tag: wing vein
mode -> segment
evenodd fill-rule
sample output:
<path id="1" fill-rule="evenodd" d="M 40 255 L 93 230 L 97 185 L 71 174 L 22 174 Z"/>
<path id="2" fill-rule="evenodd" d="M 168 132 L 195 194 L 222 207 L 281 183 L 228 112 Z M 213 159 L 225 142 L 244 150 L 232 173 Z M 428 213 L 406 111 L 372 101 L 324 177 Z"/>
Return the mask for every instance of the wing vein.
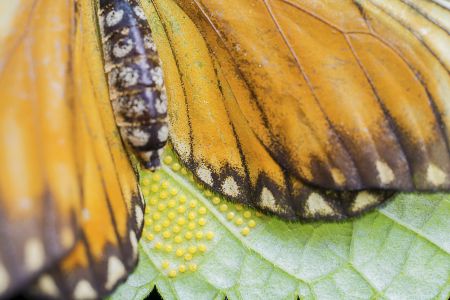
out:
<path id="1" fill-rule="evenodd" d="M 342 33 L 344 32 L 344 31 L 335 25 L 327 21 L 316 14 L 308 10 L 301 6 L 291 2 L 292 1 L 286 0 L 278 0 L 297 9 L 307 14 L 317 20 L 325 24 Z M 264 0 L 264 2 L 267 2 L 267 0 Z"/>
<path id="2" fill-rule="evenodd" d="M 380 36 L 369 33 L 357 32 L 351 32 L 347 34 L 361 34 L 368 35 L 376 39 L 381 43 L 393 51 L 408 67 L 414 75 L 416 79 L 421 85 L 426 93 L 431 105 L 435 108 L 435 102 L 434 98 L 428 88 L 422 77 L 421 72 L 413 67 L 405 57 L 392 45 L 381 37 Z M 442 128 L 446 128 L 446 127 L 441 119 L 442 118 L 436 117 L 441 120 L 438 122 L 442 131 Z M 450 152 L 450 147 L 448 147 L 449 149 L 449 154 Z"/>
<path id="3" fill-rule="evenodd" d="M 414 10 L 425 18 L 431 23 L 438 27 L 444 31 L 448 34 L 450 34 L 450 32 L 445 28 L 438 24 L 435 19 L 431 17 L 419 7 L 415 4 L 411 2 L 404 0 L 400 0 L 400 1 Z"/>
<path id="4" fill-rule="evenodd" d="M 247 195 L 249 199 L 256 199 L 255 195 L 256 195 L 251 184 L 250 174 L 248 166 L 247 160 L 243 151 L 241 140 L 238 135 L 236 131 L 236 128 L 234 124 L 231 119 L 229 110 L 227 106 L 224 101 L 224 105 L 228 120 L 233 132 L 233 135 L 235 139 L 241 159 L 244 170 L 246 183 L 249 188 L 248 195 Z M 223 97 L 224 100 L 225 98 L 222 85 L 219 80 L 218 83 L 219 89 Z M 218 75 L 218 70 L 214 66 L 214 70 L 216 74 L 216 77 L 219 78 Z M 230 90 L 233 95 L 233 99 L 235 99 L 235 96 L 231 88 Z M 212 54 L 213 53 L 209 48 L 208 46 L 208 48 Z"/>
<path id="5" fill-rule="evenodd" d="M 356 174 L 360 180 L 361 177 L 358 168 L 356 167 L 356 163 L 352 155 L 350 154 L 348 149 L 328 117 L 320 104 L 311 82 L 304 69 L 301 63 L 292 46 L 289 42 L 283 30 L 277 20 L 276 16 L 275 16 L 269 3 L 267 2 L 270 0 L 263 0 L 266 8 L 282 38 L 284 42 L 288 48 L 294 59 L 298 68 L 304 79 L 307 84 L 308 88 L 311 92 L 317 105 L 320 109 L 324 116 L 328 125 L 339 142 L 342 148 L 346 153 L 348 158 L 350 158 Z M 312 128 L 311 127 L 311 131 L 314 132 Z"/>
<path id="6" fill-rule="evenodd" d="M 426 83 L 425 83 L 422 75 L 420 71 L 415 68 L 399 51 L 399 50 L 387 41 L 380 36 L 376 34 L 372 33 L 356 32 L 356 34 L 363 34 L 371 36 L 390 49 L 403 61 L 412 72 L 417 80 L 421 85 L 427 95 L 428 100 L 431 107 L 434 115 L 438 124 L 438 129 L 444 137 L 446 132 L 448 137 L 450 136 L 449 127 L 448 129 L 441 117 L 436 106 L 436 102 Z M 354 1 L 355 5 L 357 5 L 363 11 L 362 15 L 365 21 L 372 30 L 372 28 L 369 23 L 364 12 L 364 10 L 359 4 Z M 446 138 L 444 138 L 444 141 L 449 154 L 450 152 L 450 141 Z M 443 66 L 444 70 L 446 68 Z"/>
<path id="7" fill-rule="evenodd" d="M 369 2 L 389 17 L 395 22 L 399 24 L 412 34 L 428 51 L 439 63 L 447 72 L 450 75 L 450 71 L 439 57 L 439 55 L 433 50 L 430 47 L 412 28 L 400 20 L 378 5 L 376 4 L 372 1 Z M 357 0 L 352 0 L 355 1 Z"/>
<path id="8" fill-rule="evenodd" d="M 238 66 L 238 64 L 235 60 L 228 47 L 226 47 L 226 43 L 222 33 L 217 28 L 203 8 L 198 2 L 198 0 L 193 0 L 193 1 L 200 11 L 205 19 L 214 31 L 224 46 L 224 48 L 229 55 L 233 62 L 234 68 L 239 77 L 245 84 L 249 89 L 252 101 L 254 102 L 260 113 L 262 118 L 263 124 L 266 130 L 270 132 L 268 124 L 269 124 L 268 118 L 266 114 L 262 108 L 259 102 L 254 99 L 257 99 L 256 94 L 254 88 L 242 73 Z M 274 140 L 272 135 L 270 135 L 272 145 L 275 144 Z"/>
<path id="9" fill-rule="evenodd" d="M 129 205 L 127 204 L 125 195 L 121 184 L 119 183 L 121 182 L 116 169 L 117 165 L 114 155 L 112 154 L 110 142 L 107 139 L 106 142 L 108 153 L 114 168 L 115 172 L 114 171 L 114 176 L 118 183 L 120 187 L 121 198 L 123 202 L 125 208 L 129 209 Z M 107 193 L 106 186 L 102 175 L 102 183 L 105 193 L 106 199 L 107 197 L 108 206 L 111 205 Z M 102 174 L 102 169 L 99 165 L 98 155 L 97 151 L 93 151 L 96 158 L 97 166 L 100 174 Z M 100 123 L 104 132 L 106 132 L 105 125 L 101 117 L 101 121 Z M 92 128 L 89 126 L 87 126 L 87 129 L 91 137 L 92 135 Z M 99 99 L 99 94 L 98 96 L 95 90 L 93 92 L 95 99 Z M 88 78 L 92 86 L 95 86 L 94 82 L 93 82 L 91 77 Z M 110 212 L 112 216 L 115 219 L 114 213 L 111 209 Z M 130 165 L 131 163 L 127 155 L 127 159 Z M 121 141 L 123 147 L 124 147 L 122 139 Z M 131 198 L 130 200 L 132 200 L 132 196 Z M 121 241 L 120 239 L 119 237 L 119 241 Z M 143 201 L 138 201 L 141 202 Z"/>
<path id="10" fill-rule="evenodd" d="M 410 176 L 409 181 L 411 181 L 413 176 L 411 168 L 409 161 L 406 156 L 405 147 L 398 138 L 399 134 L 391 115 L 388 112 L 376 88 L 374 83 L 367 70 L 360 59 L 355 50 L 351 42 L 346 34 L 344 34 L 345 41 L 349 48 L 351 53 L 365 77 L 371 88 L 372 93 L 380 106 L 388 122 L 390 129 L 394 132 L 395 139 L 399 146 L 402 152 L 402 156 L 405 157 L 406 162 L 408 169 L 408 173 Z"/>
<path id="11" fill-rule="evenodd" d="M 29 26 L 33 17 L 35 11 L 39 0 L 34 0 L 33 4 L 32 2 L 32 7 L 29 13 L 29 17 L 27 20 L 25 25 L 26 29 L 23 30 L 21 34 L 16 40 L 14 44 L 11 48 L 9 52 L 5 54 L 5 60 L 3 61 L 10 62 L 10 57 L 14 54 L 15 54 L 17 49 L 23 42 L 25 38 L 29 32 Z M 0 63 L 0 75 L 5 66 L 5 65 Z"/>

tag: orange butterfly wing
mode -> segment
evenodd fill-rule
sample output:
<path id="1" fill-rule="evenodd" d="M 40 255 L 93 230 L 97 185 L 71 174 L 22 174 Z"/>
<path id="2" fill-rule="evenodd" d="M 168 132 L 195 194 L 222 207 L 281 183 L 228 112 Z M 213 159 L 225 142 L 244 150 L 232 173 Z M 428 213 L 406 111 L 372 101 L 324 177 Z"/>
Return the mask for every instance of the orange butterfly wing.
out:
<path id="1" fill-rule="evenodd" d="M 137 241 L 141 232 L 144 207 L 135 172 L 131 166 L 115 125 L 105 80 L 94 20 L 95 12 L 90 1 L 79 1 L 75 16 L 75 1 L 40 0 L 23 4 L 17 14 L 17 24 L 23 24 L 13 31 L 10 39 L 16 46 L 1 54 L 3 64 L 0 76 L 1 96 L 0 123 L 2 150 L 0 154 L 1 165 L 0 186 L 1 239 L 0 254 L 0 294 L 6 294 L 41 274 L 35 283 L 40 292 L 50 296 L 73 298 L 98 298 L 112 290 L 135 266 L 137 259 Z"/>
<path id="2" fill-rule="evenodd" d="M 394 18 L 376 8 L 377 1 L 357 3 L 346 1 L 333 2 L 321 1 L 163 1 L 154 0 L 155 6 L 167 35 L 167 51 L 173 55 L 163 59 L 170 99 L 171 140 L 177 153 L 205 184 L 228 197 L 291 219 L 333 218 L 338 219 L 358 214 L 384 201 L 390 193 L 372 192 L 336 192 L 311 188 L 315 186 L 337 190 L 383 189 L 402 190 L 444 190 L 449 188 L 448 107 L 449 76 L 444 62 L 446 55 L 441 46 L 434 55 L 430 47 L 450 44 L 443 23 L 428 21 L 432 18 L 444 20 L 449 11 L 433 3 L 423 11 L 396 1 L 386 8 L 391 15 L 400 10 L 410 14 L 405 16 L 397 13 Z M 430 46 L 425 46 L 418 33 L 422 27 L 443 40 L 429 38 Z"/>
<path id="3" fill-rule="evenodd" d="M 0 86 L 0 211 L 1 242 L 0 249 L 0 293 L 4 293 L 28 281 L 43 269 L 57 261 L 73 247 L 78 233 L 81 194 L 74 150 L 73 119 L 67 100 L 69 95 L 67 76 L 69 72 L 72 10 L 64 3 L 54 4 L 52 9 L 47 9 L 42 1 L 29 1 L 16 8 L 17 18 L 10 21 L 14 28 L 1 44 L 6 44 L 6 49 L 1 53 Z M 61 25 L 56 28 L 50 21 L 50 15 Z M 66 46 L 58 48 L 58 43 Z M 53 16 L 55 9 L 59 14 Z"/>
<path id="4" fill-rule="evenodd" d="M 450 189 L 449 119 L 448 114 L 449 104 L 448 47 L 450 40 L 447 29 L 441 24 L 433 21 L 427 12 L 438 9 L 442 19 L 449 18 L 450 12 L 434 3 L 424 11 L 400 1 L 341 1 L 337 2 L 317 1 L 232 1 L 198 1 L 176 1 L 199 28 L 207 41 L 212 53 L 224 53 L 215 55 L 221 67 L 228 64 L 235 68 L 241 82 L 251 96 L 238 98 L 239 106 L 253 130 L 279 163 L 297 177 L 321 187 L 336 189 L 356 189 L 375 188 L 405 190 L 427 190 Z"/>
<path id="5" fill-rule="evenodd" d="M 356 215 L 384 201 L 390 194 L 369 192 L 353 193 L 337 193 L 307 186 L 280 165 L 252 129 L 239 106 L 239 99 L 249 99 L 253 96 L 240 79 L 240 75 L 232 65 L 219 63 L 217 57 L 228 57 L 220 46 L 212 52 L 208 39 L 204 40 L 204 35 L 179 6 L 169 1 L 153 1 L 162 24 L 152 24 L 165 31 L 167 39 L 158 40 L 158 44 L 164 67 L 169 96 L 169 113 L 171 141 L 183 162 L 189 166 L 203 183 L 231 199 L 292 220 L 330 219 L 337 220 Z M 254 122 L 259 120 L 256 115 Z"/>

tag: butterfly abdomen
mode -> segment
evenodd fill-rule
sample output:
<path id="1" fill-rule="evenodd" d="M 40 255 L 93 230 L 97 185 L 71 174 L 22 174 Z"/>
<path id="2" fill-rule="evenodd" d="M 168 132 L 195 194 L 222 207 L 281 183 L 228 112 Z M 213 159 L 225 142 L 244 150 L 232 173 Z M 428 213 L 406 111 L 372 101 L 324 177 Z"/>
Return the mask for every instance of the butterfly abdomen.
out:
<path id="1" fill-rule="evenodd" d="M 167 102 L 160 60 L 154 43 L 152 39 L 151 31 L 143 11 L 135 0 L 100 0 L 99 16 L 102 39 L 105 69 L 108 79 L 110 96 L 117 124 L 120 129 L 122 138 L 127 141 L 147 168 L 154 169 L 160 165 L 159 153 L 166 143 L 168 136 L 167 111 Z"/>

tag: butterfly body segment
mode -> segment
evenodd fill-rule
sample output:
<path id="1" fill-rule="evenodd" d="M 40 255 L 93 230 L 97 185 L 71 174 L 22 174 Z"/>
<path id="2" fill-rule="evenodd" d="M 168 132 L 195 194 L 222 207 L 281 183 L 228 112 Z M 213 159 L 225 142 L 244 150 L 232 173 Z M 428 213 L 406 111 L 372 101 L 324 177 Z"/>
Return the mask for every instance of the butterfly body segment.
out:
<path id="1" fill-rule="evenodd" d="M 105 72 L 108 78 L 110 96 L 117 125 L 120 129 L 122 137 L 133 149 L 145 167 L 155 170 L 160 164 L 160 153 L 167 141 L 168 137 L 167 110 L 167 99 L 165 90 L 161 65 L 146 17 L 142 9 L 135 0 L 100 0 L 99 5 L 99 20 L 103 49 Z"/>

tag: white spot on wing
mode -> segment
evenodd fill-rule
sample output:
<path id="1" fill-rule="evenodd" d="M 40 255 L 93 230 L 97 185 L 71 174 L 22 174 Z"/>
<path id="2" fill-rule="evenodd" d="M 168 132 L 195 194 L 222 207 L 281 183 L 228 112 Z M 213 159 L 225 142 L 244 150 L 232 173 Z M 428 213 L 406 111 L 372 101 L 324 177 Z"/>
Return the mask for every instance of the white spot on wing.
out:
<path id="1" fill-rule="evenodd" d="M 29 238 L 31 239 L 27 240 L 24 246 L 24 260 L 26 268 L 30 271 L 34 271 L 40 269 L 38 268 L 42 267 L 45 261 L 45 252 L 43 244 L 41 240 L 37 238 Z"/>
<path id="2" fill-rule="evenodd" d="M 189 159 L 189 156 L 191 152 L 191 148 L 189 143 L 184 142 L 181 138 L 173 138 L 171 142 L 173 143 L 174 147 L 182 160 L 185 161 Z M 175 135 L 173 136 L 176 136 L 176 132 Z"/>
<path id="3" fill-rule="evenodd" d="M 213 185 L 213 180 L 211 171 L 207 168 L 204 166 L 202 165 L 197 168 L 197 174 L 200 179 L 201 180 L 207 184 L 211 186 Z"/>
<path id="4" fill-rule="evenodd" d="M 132 229 L 129 234 L 130 236 L 130 241 L 132 248 L 133 253 L 133 257 L 137 257 L 138 249 L 138 241 L 135 233 Z"/>
<path id="5" fill-rule="evenodd" d="M 86 280 L 82 280 L 77 283 L 73 293 L 73 297 L 76 299 L 95 299 L 98 297 L 97 293 L 93 288 L 91 284 Z"/>
<path id="6" fill-rule="evenodd" d="M 236 182 L 233 177 L 229 176 L 223 181 L 221 188 L 223 193 L 224 193 L 227 195 L 234 197 L 238 196 L 240 193 L 239 188 Z"/>
<path id="7" fill-rule="evenodd" d="M 144 217 L 143 212 L 140 206 L 139 205 L 135 205 L 135 212 L 137 225 L 139 228 L 142 224 Z"/>
<path id="8" fill-rule="evenodd" d="M 272 211 L 280 211 L 281 207 L 277 204 L 274 197 L 272 193 L 268 188 L 264 187 L 263 186 L 260 197 L 261 201 L 260 203 L 261 207 L 263 207 L 271 210 Z"/>
<path id="9" fill-rule="evenodd" d="M 122 20 L 124 13 L 124 11 L 122 10 L 113 10 L 109 12 L 106 17 L 106 26 L 111 27 L 116 25 Z"/>
<path id="10" fill-rule="evenodd" d="M 141 203 L 145 208 L 146 203 L 145 198 L 142 192 L 142 189 L 140 188 L 138 188 L 138 192 L 140 197 L 139 197 L 141 201 Z"/>
<path id="11" fill-rule="evenodd" d="M 0 262 L 0 294 L 4 292 L 8 287 L 10 282 L 10 277 L 8 272 L 4 266 L 2 262 Z"/>
<path id="12" fill-rule="evenodd" d="M 389 165 L 382 161 L 378 160 L 377 159 L 376 165 L 378 176 L 382 184 L 388 184 L 392 182 L 395 178 L 395 176 L 392 170 L 389 166 Z"/>
<path id="13" fill-rule="evenodd" d="M 334 215 L 334 209 L 326 202 L 322 196 L 316 193 L 311 193 L 306 202 L 305 209 L 307 215 L 312 216 L 319 215 L 321 216 Z"/>
<path id="14" fill-rule="evenodd" d="M 352 212 L 358 212 L 368 207 L 377 203 L 378 203 L 378 200 L 376 196 L 365 191 L 361 192 L 359 192 L 356 198 L 351 207 Z"/>
<path id="15" fill-rule="evenodd" d="M 112 256 L 108 259 L 107 280 L 107 281 L 105 285 L 105 288 L 109 290 L 112 289 L 119 279 L 120 279 L 127 273 L 123 264 L 117 257 L 113 256 Z"/>
<path id="16" fill-rule="evenodd" d="M 442 170 L 440 168 L 433 164 L 431 164 L 428 166 L 427 173 L 427 181 L 435 186 L 438 186 L 444 184 L 447 178 L 447 174 Z"/>
<path id="17" fill-rule="evenodd" d="M 39 278 L 39 279 L 37 284 L 39 289 L 47 295 L 57 298 L 59 295 L 59 290 L 55 282 L 51 276 L 49 275 L 44 275 Z"/>

